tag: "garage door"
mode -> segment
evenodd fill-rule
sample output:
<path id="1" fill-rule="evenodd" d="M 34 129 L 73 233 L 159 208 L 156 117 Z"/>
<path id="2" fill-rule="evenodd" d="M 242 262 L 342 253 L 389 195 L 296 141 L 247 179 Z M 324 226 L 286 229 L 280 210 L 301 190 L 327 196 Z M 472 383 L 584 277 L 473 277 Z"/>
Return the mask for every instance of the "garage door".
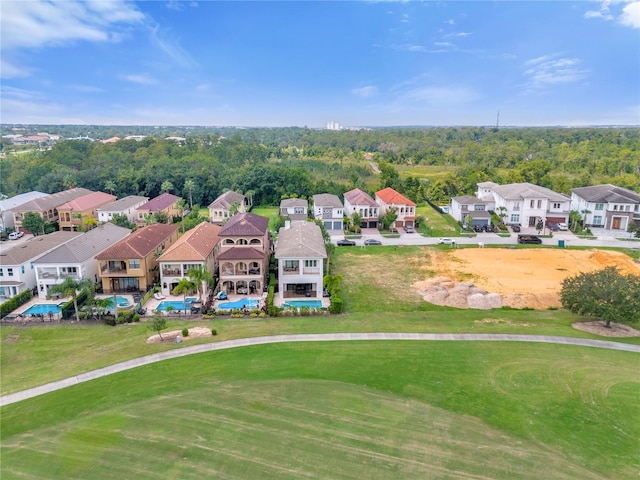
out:
<path id="1" fill-rule="evenodd" d="M 554 223 L 566 223 L 566 219 L 563 217 L 547 217 L 546 222 L 547 220 L 547 224 Z"/>
<path id="2" fill-rule="evenodd" d="M 473 220 L 472 218 L 472 224 L 475 226 L 484 226 L 489 225 L 489 219 L 478 218 L 474 218 Z"/>

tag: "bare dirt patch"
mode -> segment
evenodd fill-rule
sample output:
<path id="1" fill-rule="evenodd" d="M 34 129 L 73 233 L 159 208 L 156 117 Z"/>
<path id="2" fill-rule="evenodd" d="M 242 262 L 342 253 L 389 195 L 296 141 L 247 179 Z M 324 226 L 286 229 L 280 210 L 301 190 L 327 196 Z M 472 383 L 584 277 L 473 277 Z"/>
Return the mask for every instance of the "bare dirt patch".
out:
<path id="1" fill-rule="evenodd" d="M 182 330 L 177 330 L 165 332 L 161 332 L 162 337 L 157 334 L 150 336 L 145 342 L 149 344 L 153 343 L 168 342 L 175 342 L 177 336 L 180 334 L 182 341 L 188 341 L 189 339 L 206 336 L 212 336 L 211 329 L 206 327 L 193 327 L 188 329 L 189 333 L 186 337 L 182 336 Z"/>
<path id="2" fill-rule="evenodd" d="M 509 249 L 495 249 L 463 249 L 433 252 L 431 260 L 428 264 L 429 271 L 452 282 L 470 283 L 486 292 L 500 295 L 504 306 L 516 308 L 526 308 L 543 309 L 560 307 L 559 293 L 563 279 L 583 272 L 596 270 L 609 266 L 616 266 L 621 272 L 640 274 L 640 266 L 625 254 L 614 251 L 595 250 Z M 429 279 L 415 282 L 414 287 L 422 294 L 433 280 Z M 459 300 L 459 305 L 448 303 L 452 306 L 467 307 L 464 301 Z"/>
<path id="3" fill-rule="evenodd" d="M 640 336 L 640 331 L 632 327 L 623 324 L 611 323 L 610 327 L 606 327 L 604 321 L 592 321 L 590 322 L 578 322 L 572 324 L 573 328 L 590 333 L 607 337 L 633 337 Z"/>

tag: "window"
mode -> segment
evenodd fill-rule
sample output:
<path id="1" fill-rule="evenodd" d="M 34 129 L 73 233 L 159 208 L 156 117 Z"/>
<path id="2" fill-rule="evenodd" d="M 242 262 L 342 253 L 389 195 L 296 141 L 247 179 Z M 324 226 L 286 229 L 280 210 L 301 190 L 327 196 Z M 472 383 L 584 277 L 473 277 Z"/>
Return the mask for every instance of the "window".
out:
<path id="1" fill-rule="evenodd" d="M 21 267 L 21 273 L 24 274 L 25 272 L 25 268 L 23 264 Z"/>
<path id="2" fill-rule="evenodd" d="M 132 269 L 139 269 L 140 267 L 140 260 L 138 259 L 130 259 L 129 262 L 129 268 Z"/>
<path id="3" fill-rule="evenodd" d="M 593 225 L 602 225 L 602 217 L 600 216 L 594 216 L 593 221 Z"/>
<path id="4" fill-rule="evenodd" d="M 294 209 L 294 213 L 297 214 L 304 214 L 304 208 L 302 207 L 295 207 Z"/>
<path id="5" fill-rule="evenodd" d="M 595 206 L 595 210 L 603 210 L 604 208 L 604 204 L 602 203 L 596 203 Z"/>
<path id="6" fill-rule="evenodd" d="M 519 202 L 515 202 L 514 205 L 513 210 L 518 211 L 520 210 L 520 204 Z"/>
<path id="7" fill-rule="evenodd" d="M 542 206 L 542 200 L 538 200 L 537 203 L 537 207 L 539 210 Z"/>
<path id="8" fill-rule="evenodd" d="M 475 205 L 474 208 L 475 211 L 485 211 L 485 205 Z"/>
<path id="9" fill-rule="evenodd" d="M 561 204 L 559 203 L 553 203 L 553 208 L 555 209 L 559 209 L 561 208 Z"/>
<path id="10" fill-rule="evenodd" d="M 317 260 L 305 260 L 304 262 L 304 266 L 307 267 L 317 267 Z"/>
<path id="11" fill-rule="evenodd" d="M 618 205 L 614 205 L 613 208 L 614 211 L 617 211 L 618 209 Z"/>
<path id="12" fill-rule="evenodd" d="M 628 211 L 626 212 L 630 211 L 630 205 L 626 205 L 625 207 L 625 211 Z"/>
<path id="13" fill-rule="evenodd" d="M 7 268 L 7 275 L 10 277 L 14 276 L 13 275 L 13 268 L 9 268 L 11 267 Z"/>
<path id="14" fill-rule="evenodd" d="M 4 276 L 4 272 L 2 268 L 0 268 L 0 277 Z"/>
<path id="15" fill-rule="evenodd" d="M 534 208 L 534 206 L 535 200 L 531 199 L 533 200 L 530 200 L 530 208 Z"/>
<path id="16" fill-rule="evenodd" d="M 237 240 L 237 245 L 248 245 L 248 241 L 246 239 L 242 238 Z"/>
<path id="17" fill-rule="evenodd" d="M 298 270 L 299 268 L 299 261 L 297 260 L 285 260 L 284 265 L 284 269 L 285 271 L 289 271 Z"/>
<path id="18" fill-rule="evenodd" d="M 520 215 L 518 214 L 512 214 L 511 217 L 511 223 L 519 223 L 520 221 Z"/>

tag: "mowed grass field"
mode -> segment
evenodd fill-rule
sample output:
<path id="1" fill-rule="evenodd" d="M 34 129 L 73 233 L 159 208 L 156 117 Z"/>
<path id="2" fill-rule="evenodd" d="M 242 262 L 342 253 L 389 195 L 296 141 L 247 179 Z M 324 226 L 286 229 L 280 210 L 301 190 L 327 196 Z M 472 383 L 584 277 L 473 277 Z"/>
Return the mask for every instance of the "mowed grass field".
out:
<path id="1" fill-rule="evenodd" d="M 0 408 L 1 478 L 320 478 L 550 478 L 636 478 L 640 467 L 640 364 L 637 354 L 572 346 L 489 342 L 343 342 L 266 345 L 197 355 L 146 366 Z M 365 331 L 519 333 L 595 337 L 570 327 L 578 319 L 564 310 L 512 310 L 476 311 L 437 307 L 424 302 L 410 285 L 433 273 L 428 247 L 376 247 L 364 249 L 336 249 L 335 272 L 344 276 L 344 297 L 349 313 L 341 316 L 170 322 L 169 329 L 201 325 L 217 328 L 219 335 L 176 343 L 145 344 L 151 333 L 143 323 L 114 327 L 73 325 L 32 328 L 2 327 L 1 389 L 4 394 L 149 353 L 198 343 L 269 334 Z M 638 344 L 638 337 L 618 340 Z"/>

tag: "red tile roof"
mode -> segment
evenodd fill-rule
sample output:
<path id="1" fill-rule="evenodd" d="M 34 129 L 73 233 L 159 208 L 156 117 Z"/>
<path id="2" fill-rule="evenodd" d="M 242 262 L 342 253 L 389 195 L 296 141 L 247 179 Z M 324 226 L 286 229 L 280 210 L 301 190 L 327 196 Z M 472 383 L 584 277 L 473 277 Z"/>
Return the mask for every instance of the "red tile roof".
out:
<path id="1" fill-rule="evenodd" d="M 98 207 L 115 201 L 118 197 L 102 192 L 93 192 L 72 200 L 58 207 L 58 210 L 64 210 L 69 209 L 73 211 L 83 211 Z"/>
<path id="2" fill-rule="evenodd" d="M 231 217 L 228 222 L 224 225 L 219 233 L 220 236 L 263 236 L 266 232 L 268 227 L 269 219 L 261 216 L 250 213 L 241 213 Z"/>
<path id="3" fill-rule="evenodd" d="M 158 211 L 163 210 L 172 205 L 181 198 L 167 192 L 166 192 L 150 200 L 146 203 L 135 210 L 138 211 L 146 211 L 154 213 Z"/>
<path id="4" fill-rule="evenodd" d="M 390 205 L 392 204 L 399 205 L 416 206 L 416 204 L 407 198 L 390 187 L 386 188 L 376 192 L 376 196 L 382 200 L 385 204 Z"/>
<path id="5" fill-rule="evenodd" d="M 164 224 L 154 224 L 140 228 L 124 239 L 118 242 L 95 257 L 99 260 L 142 258 L 146 257 L 171 236 L 179 227 L 178 225 Z"/>
<path id="6" fill-rule="evenodd" d="M 159 262 L 168 261 L 199 261 L 206 260 L 214 249 L 218 242 L 218 233 L 222 227 L 208 222 L 203 222 L 187 232 L 165 251 L 158 259 Z"/>

